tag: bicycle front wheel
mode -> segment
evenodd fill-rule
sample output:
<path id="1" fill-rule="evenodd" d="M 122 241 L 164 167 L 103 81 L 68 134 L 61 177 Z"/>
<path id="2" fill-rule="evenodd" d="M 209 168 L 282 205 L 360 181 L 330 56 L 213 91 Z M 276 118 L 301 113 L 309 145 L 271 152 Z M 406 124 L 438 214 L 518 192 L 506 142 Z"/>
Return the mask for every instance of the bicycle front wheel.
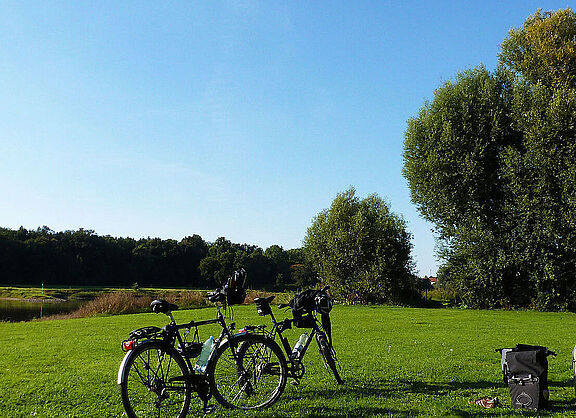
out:
<path id="1" fill-rule="evenodd" d="M 257 335 L 250 334 L 234 338 L 233 342 L 228 341 L 219 347 L 207 371 L 209 381 L 215 398 L 224 406 L 228 408 L 253 409 L 269 407 L 276 402 L 285 389 L 287 378 L 287 367 L 285 358 L 279 346 L 271 339 Z"/>
<path id="2" fill-rule="evenodd" d="M 315 334 L 321 356 L 326 367 L 331 370 L 338 384 L 343 384 L 344 382 L 340 375 L 339 370 L 339 363 L 336 357 L 336 353 L 332 346 L 329 342 L 326 336 L 323 332 L 318 332 Z"/>
<path id="3" fill-rule="evenodd" d="M 189 373 L 185 362 L 177 352 L 168 348 L 160 342 L 143 343 L 134 349 L 126 360 L 122 374 L 121 391 L 122 402 L 129 418 L 158 417 L 185 417 L 189 408 L 191 397 L 191 385 L 186 379 Z"/>

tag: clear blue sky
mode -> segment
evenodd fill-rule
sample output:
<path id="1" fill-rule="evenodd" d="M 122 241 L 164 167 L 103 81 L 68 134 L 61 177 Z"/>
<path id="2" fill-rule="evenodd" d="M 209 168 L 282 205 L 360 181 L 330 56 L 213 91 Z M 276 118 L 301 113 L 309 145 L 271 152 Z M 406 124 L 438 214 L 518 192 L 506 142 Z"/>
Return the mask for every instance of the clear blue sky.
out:
<path id="1" fill-rule="evenodd" d="M 82 228 L 93 229 L 100 235 L 173 238 L 196 234 L 211 242 L 221 235 L 233 241 L 266 247 L 277 243 L 286 249 L 299 247 L 315 214 L 329 206 L 336 194 L 354 185 L 360 197 L 375 193 L 388 200 L 394 212 L 403 216 L 414 236 L 414 258 L 421 274 L 435 274 L 437 267 L 431 225 L 423 221 L 410 201 L 408 186 L 401 173 L 405 121 L 414 116 L 439 85 L 460 71 L 484 63 L 490 70 L 496 66 L 498 47 L 511 27 L 517 27 L 539 7 L 550 11 L 571 6 L 569 2 L 497 1 L 138 1 L 3 1 L 0 26 L 0 227 L 33 229 L 44 224 L 57 231 Z"/>

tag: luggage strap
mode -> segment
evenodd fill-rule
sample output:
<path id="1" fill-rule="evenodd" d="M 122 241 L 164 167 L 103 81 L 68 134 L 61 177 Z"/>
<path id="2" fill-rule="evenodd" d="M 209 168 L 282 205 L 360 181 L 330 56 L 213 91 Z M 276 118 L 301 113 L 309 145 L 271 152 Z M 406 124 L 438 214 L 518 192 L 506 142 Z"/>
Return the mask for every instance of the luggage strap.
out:
<path id="1" fill-rule="evenodd" d="M 508 383 L 519 384 L 519 385 L 532 384 L 538 383 L 540 379 L 538 377 L 530 375 L 524 377 L 516 376 L 512 376 L 508 377 Z"/>

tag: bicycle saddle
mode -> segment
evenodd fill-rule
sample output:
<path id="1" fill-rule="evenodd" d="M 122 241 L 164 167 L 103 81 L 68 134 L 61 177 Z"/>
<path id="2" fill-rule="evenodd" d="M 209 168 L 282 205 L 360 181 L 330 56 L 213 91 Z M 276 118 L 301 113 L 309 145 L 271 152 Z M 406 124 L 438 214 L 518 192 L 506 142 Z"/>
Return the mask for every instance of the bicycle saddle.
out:
<path id="1" fill-rule="evenodd" d="M 263 297 L 255 298 L 254 301 L 257 305 L 258 304 L 265 302 L 270 303 L 275 297 L 275 295 L 272 295 L 265 298 Z"/>
<path id="2" fill-rule="evenodd" d="M 150 305 L 151 310 L 156 313 L 162 313 L 167 314 L 178 309 L 178 306 L 161 299 L 158 299 L 153 301 Z"/>

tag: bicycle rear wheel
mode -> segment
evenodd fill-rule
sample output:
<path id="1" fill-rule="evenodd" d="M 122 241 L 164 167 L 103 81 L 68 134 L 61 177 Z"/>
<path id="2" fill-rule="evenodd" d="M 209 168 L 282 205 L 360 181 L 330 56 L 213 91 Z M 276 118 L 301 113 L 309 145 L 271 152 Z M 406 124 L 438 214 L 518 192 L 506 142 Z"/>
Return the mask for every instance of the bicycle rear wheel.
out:
<path id="1" fill-rule="evenodd" d="M 185 362 L 178 353 L 157 342 L 141 344 L 131 352 L 125 363 L 121 385 L 121 395 L 123 404 L 128 416 L 132 418 L 155 417 L 185 417 L 189 408 L 191 397 L 191 385 L 185 378 L 189 373 Z"/>
<path id="2" fill-rule="evenodd" d="M 317 343 L 318 343 L 319 351 L 322 357 L 325 366 L 331 370 L 338 384 L 343 384 L 344 382 L 340 375 L 339 370 L 339 363 L 336 357 L 336 353 L 332 346 L 329 342 L 326 336 L 323 332 L 318 332 L 315 334 Z"/>
<path id="3" fill-rule="evenodd" d="M 228 408 L 253 409 L 269 407 L 276 402 L 285 389 L 287 377 L 287 367 L 285 358 L 280 348 L 273 340 L 259 335 L 248 334 L 234 339 L 233 344 L 228 341 L 218 348 L 214 358 L 210 363 L 207 373 L 214 396 L 222 405 Z"/>

